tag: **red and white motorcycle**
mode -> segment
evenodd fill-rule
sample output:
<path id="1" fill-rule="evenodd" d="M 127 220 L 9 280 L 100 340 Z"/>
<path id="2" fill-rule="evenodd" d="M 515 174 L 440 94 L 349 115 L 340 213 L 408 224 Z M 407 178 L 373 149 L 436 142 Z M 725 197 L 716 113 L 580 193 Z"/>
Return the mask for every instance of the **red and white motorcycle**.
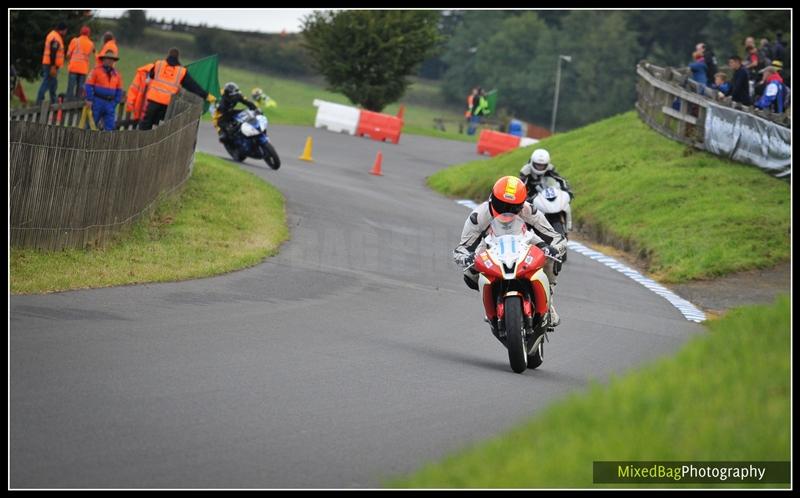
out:
<path id="1" fill-rule="evenodd" d="M 497 329 L 494 335 L 507 348 L 511 369 L 520 374 L 528 368 L 534 369 L 541 365 L 543 358 L 543 344 L 550 329 L 549 303 L 550 299 L 550 285 L 543 268 L 548 258 L 559 260 L 548 255 L 529 241 L 531 235 L 522 219 L 514 214 L 506 213 L 496 217 L 492 220 L 485 240 L 485 249 L 477 251 L 472 268 L 479 273 L 479 289 L 489 321 L 497 318 Z"/>

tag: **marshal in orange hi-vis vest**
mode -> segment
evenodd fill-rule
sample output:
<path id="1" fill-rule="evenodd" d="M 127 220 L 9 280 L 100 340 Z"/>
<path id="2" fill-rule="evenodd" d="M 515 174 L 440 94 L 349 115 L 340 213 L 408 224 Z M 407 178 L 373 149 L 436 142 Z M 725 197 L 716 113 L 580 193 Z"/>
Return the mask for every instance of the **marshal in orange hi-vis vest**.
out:
<path id="1" fill-rule="evenodd" d="M 154 68 L 154 77 L 149 84 L 146 94 L 146 99 L 164 105 L 168 105 L 172 97 L 180 90 L 182 81 L 187 71 L 185 67 L 179 66 L 171 66 L 164 60 L 160 60 L 155 63 Z"/>
<path id="2" fill-rule="evenodd" d="M 102 66 L 102 61 L 100 58 L 100 54 L 106 54 L 109 50 L 117 57 L 119 57 L 119 50 L 115 40 L 112 39 L 105 43 L 97 54 L 98 54 L 95 60 L 97 66 Z M 115 63 L 111 66 L 115 67 Z"/>
<path id="3" fill-rule="evenodd" d="M 88 36 L 82 35 L 71 40 L 67 54 L 69 58 L 68 69 L 69 73 L 76 73 L 85 75 L 89 73 L 90 60 L 91 56 L 95 49 L 94 44 Z"/>
<path id="4" fill-rule="evenodd" d="M 58 42 L 59 46 L 56 53 L 55 64 L 57 68 L 63 67 L 64 61 L 65 49 L 63 39 L 58 31 L 52 30 L 47 36 L 45 41 L 42 64 L 47 65 L 51 65 L 51 43 L 54 41 Z"/>
<path id="5" fill-rule="evenodd" d="M 140 120 L 144 113 L 146 99 L 145 98 L 149 84 L 149 72 L 154 66 L 153 62 L 144 66 L 138 68 L 134 79 L 127 92 L 126 105 L 126 110 L 132 113 L 133 119 Z"/>

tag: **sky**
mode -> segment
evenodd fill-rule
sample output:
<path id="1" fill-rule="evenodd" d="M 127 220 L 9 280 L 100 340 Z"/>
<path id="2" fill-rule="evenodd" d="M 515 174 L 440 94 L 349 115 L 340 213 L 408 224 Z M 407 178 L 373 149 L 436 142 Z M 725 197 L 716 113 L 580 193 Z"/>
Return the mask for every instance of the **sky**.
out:
<path id="1" fill-rule="evenodd" d="M 242 31 L 258 31 L 268 33 L 278 33 L 284 30 L 289 33 L 301 32 L 300 19 L 304 16 L 313 12 L 313 9 L 146 9 L 147 18 L 151 18 L 183 21 L 194 26 L 204 22 L 210 26 Z M 119 17 L 126 9 L 97 9 L 97 17 Z"/>

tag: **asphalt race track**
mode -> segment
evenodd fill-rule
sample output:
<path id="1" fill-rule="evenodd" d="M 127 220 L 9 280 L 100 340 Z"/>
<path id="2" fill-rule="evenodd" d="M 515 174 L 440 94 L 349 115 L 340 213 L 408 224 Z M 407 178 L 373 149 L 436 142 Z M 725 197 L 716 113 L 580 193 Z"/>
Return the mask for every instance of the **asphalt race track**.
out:
<path id="1" fill-rule="evenodd" d="M 269 132 L 284 164 L 278 172 L 250 158 L 243 167 L 277 186 L 286 195 L 291 238 L 278 255 L 257 266 L 214 278 L 10 298 L 10 488 L 304 488 L 379 487 L 385 479 L 412 471 L 425 463 L 510 428 L 552 402 L 597 380 L 674 351 L 702 327 L 685 319 L 670 303 L 624 276 L 573 251 L 560 276 L 555 301 L 563 322 L 545 346 L 545 363 L 537 370 L 514 375 L 502 345 L 490 334 L 477 293 L 466 287 L 451 257 L 469 210 L 425 187 L 425 178 L 442 167 L 477 158 L 474 144 L 405 135 L 397 146 L 305 127 L 275 126 Z M 197 149 L 227 158 L 210 123 L 201 123 Z M 314 136 L 313 164 L 297 160 L 308 135 Z M 383 177 L 368 175 L 378 150 L 383 151 Z"/>

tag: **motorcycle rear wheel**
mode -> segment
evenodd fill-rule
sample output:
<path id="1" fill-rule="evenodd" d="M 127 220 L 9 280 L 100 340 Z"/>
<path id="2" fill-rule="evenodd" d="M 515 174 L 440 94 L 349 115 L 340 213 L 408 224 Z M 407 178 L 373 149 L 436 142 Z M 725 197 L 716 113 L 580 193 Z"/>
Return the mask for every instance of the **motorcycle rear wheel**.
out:
<path id="1" fill-rule="evenodd" d="M 224 146 L 226 150 L 233 159 L 238 162 L 243 162 L 246 158 L 246 154 L 240 152 L 238 148 L 234 145 L 227 142 Z"/>

